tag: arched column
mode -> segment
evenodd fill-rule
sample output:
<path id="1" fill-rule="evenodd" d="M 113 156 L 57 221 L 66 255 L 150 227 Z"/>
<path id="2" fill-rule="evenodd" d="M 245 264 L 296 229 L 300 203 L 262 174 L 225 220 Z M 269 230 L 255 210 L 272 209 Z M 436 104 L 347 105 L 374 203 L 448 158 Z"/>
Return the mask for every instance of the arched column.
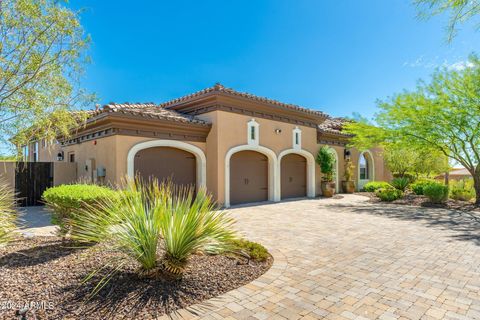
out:
<path id="1" fill-rule="evenodd" d="M 281 151 L 278 157 L 277 174 L 278 179 L 277 188 L 278 195 L 281 195 L 281 161 L 284 156 L 290 154 L 297 154 L 302 156 L 306 159 L 307 163 L 307 174 L 306 172 L 307 180 L 307 197 L 315 197 L 315 160 L 312 154 L 306 150 L 300 149 L 288 149 Z"/>
<path id="2" fill-rule="evenodd" d="M 232 148 L 227 151 L 225 158 L 225 201 L 224 206 L 229 208 L 230 204 L 230 160 L 233 154 L 242 151 L 255 151 L 264 154 L 268 159 L 268 189 L 269 201 L 280 201 L 280 195 L 278 191 L 278 176 L 276 172 L 277 164 L 277 159 L 276 154 L 272 150 L 262 146 L 248 145 L 240 145 Z"/>
<path id="3" fill-rule="evenodd" d="M 165 140 L 153 140 L 139 143 L 133 146 L 129 151 L 127 157 L 127 174 L 129 178 L 134 178 L 135 174 L 134 161 L 136 153 L 142 150 L 154 147 L 168 147 L 175 148 L 187 151 L 191 153 L 195 156 L 196 160 L 196 175 L 197 173 L 196 181 L 197 189 L 206 186 L 206 157 L 203 151 L 198 147 L 181 141 L 171 140 Z"/>

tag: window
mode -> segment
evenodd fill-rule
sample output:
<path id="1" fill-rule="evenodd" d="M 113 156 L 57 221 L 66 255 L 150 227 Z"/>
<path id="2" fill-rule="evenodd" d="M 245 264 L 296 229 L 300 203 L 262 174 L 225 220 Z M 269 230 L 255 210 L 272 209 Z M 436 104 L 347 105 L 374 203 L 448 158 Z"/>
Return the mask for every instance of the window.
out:
<path id="1" fill-rule="evenodd" d="M 70 154 L 69 152 L 69 162 L 73 163 L 74 161 L 75 163 L 75 153 L 71 152 Z"/>
<path id="2" fill-rule="evenodd" d="M 297 127 L 295 127 L 292 132 L 293 140 L 293 149 L 301 149 L 301 129 L 300 129 Z"/>
<path id="3" fill-rule="evenodd" d="M 247 140 L 249 145 L 253 145 L 258 146 L 259 144 L 259 124 L 254 120 L 256 119 L 252 119 L 248 122 L 247 127 Z"/>
<path id="4" fill-rule="evenodd" d="M 24 145 L 23 147 L 22 145 L 22 155 L 23 161 L 27 161 L 28 157 L 28 145 Z"/>
<path id="5" fill-rule="evenodd" d="M 34 162 L 38 162 L 39 154 L 38 155 L 39 149 L 39 143 L 37 142 L 34 143 L 33 160 Z"/>
<path id="6" fill-rule="evenodd" d="M 369 163 L 367 158 L 366 153 L 362 153 L 360 157 L 359 164 L 360 176 L 360 180 L 368 180 L 369 178 Z"/>

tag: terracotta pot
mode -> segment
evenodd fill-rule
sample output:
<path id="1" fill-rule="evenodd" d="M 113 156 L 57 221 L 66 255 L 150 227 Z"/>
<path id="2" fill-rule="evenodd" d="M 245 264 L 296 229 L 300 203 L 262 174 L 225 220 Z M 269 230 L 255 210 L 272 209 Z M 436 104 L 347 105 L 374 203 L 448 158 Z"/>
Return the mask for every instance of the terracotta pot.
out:
<path id="1" fill-rule="evenodd" d="M 322 195 L 325 197 L 332 197 L 335 193 L 335 182 L 333 182 L 323 181 L 321 184 Z"/>
<path id="2" fill-rule="evenodd" d="M 355 181 L 342 181 L 342 188 L 344 193 L 354 193 L 355 191 Z"/>

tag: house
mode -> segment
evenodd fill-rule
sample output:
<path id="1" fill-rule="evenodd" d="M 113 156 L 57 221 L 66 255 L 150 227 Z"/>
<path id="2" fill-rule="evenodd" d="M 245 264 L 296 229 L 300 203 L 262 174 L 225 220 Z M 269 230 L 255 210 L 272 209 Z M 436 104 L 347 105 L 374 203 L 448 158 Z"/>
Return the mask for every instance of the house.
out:
<path id="1" fill-rule="evenodd" d="M 459 180 L 472 179 L 472 176 L 470 172 L 465 168 L 453 168 L 449 171 L 448 175 L 448 179 L 451 180 Z M 440 180 L 445 180 L 445 173 L 441 173 L 443 174 L 436 176 L 435 179 Z"/>
<path id="2" fill-rule="evenodd" d="M 342 132 L 343 119 L 330 117 L 325 113 L 241 92 L 217 84 L 212 87 L 158 105 L 153 103 L 111 103 L 91 111 L 85 127 L 81 128 L 72 136 L 55 144 L 37 143 L 29 148 L 34 150 L 28 153 L 31 160 L 72 162 L 77 164 L 77 178 L 104 183 L 120 183 L 125 176 L 154 176 L 160 179 L 171 178 L 175 183 L 206 187 L 220 203 L 227 207 L 234 204 L 268 201 L 278 201 L 289 198 L 320 196 L 321 171 L 314 161 L 320 146 L 328 145 L 336 159 L 335 181 L 339 192 L 343 176 L 345 159 L 350 158 L 356 166 L 355 179 L 360 189 L 367 181 L 388 179 L 389 175 L 379 151 L 375 149 L 359 151 L 345 148 L 350 136 Z"/>

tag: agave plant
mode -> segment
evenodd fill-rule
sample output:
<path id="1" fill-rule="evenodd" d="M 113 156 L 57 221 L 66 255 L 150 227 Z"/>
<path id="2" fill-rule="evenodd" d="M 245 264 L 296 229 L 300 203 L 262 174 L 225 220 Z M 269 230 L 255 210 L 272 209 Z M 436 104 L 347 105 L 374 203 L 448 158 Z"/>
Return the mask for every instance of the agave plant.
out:
<path id="1" fill-rule="evenodd" d="M 15 223 L 17 219 L 15 208 L 15 198 L 13 190 L 4 182 L 0 180 L 0 246 L 6 244 L 13 238 L 14 232 L 16 229 L 16 225 Z"/>
<path id="2" fill-rule="evenodd" d="M 180 276 L 188 262 L 188 258 L 191 254 L 201 251 L 217 253 L 231 248 L 231 240 L 237 237 L 232 228 L 233 220 L 224 212 L 217 211 L 214 203 L 204 190 L 200 190 L 195 197 L 192 190 L 184 188 L 180 189 L 173 187 L 171 183 L 158 184 L 155 180 L 148 183 L 143 183 L 138 180 L 128 182 L 125 190 L 119 191 L 119 199 L 105 199 L 93 206 L 85 206 L 74 213 L 71 223 L 74 227 L 71 235 L 72 239 L 83 242 L 101 242 L 113 250 L 123 252 L 139 263 L 139 274 L 146 276 L 157 276 L 161 274 Z M 95 288 L 93 294 L 97 293 L 122 266 L 124 262 L 115 263 L 115 269 L 102 279 Z M 91 273 L 87 280 L 97 273 L 102 268 Z M 160 249 L 164 251 L 163 255 L 159 257 Z"/>

